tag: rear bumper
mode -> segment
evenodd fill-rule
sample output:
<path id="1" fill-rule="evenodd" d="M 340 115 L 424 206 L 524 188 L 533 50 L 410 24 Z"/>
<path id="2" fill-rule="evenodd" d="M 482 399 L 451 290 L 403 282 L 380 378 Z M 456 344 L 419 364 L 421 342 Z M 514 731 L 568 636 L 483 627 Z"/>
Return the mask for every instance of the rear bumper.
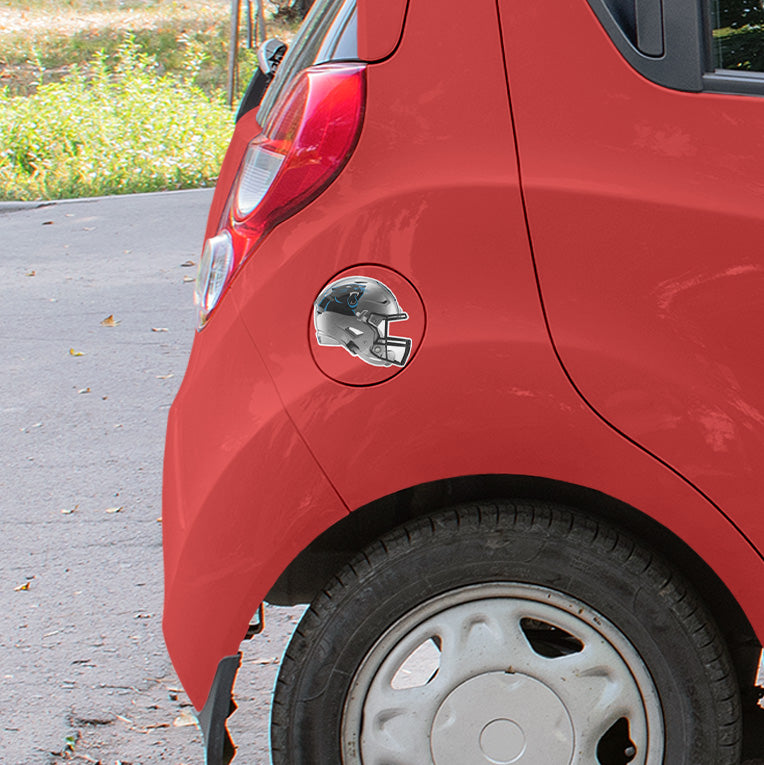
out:
<path id="1" fill-rule="evenodd" d="M 164 633 L 169 655 L 184 687 L 197 710 L 215 709 L 219 720 L 219 688 L 212 690 L 222 662 L 236 655 L 255 611 L 286 566 L 314 537 L 348 513 L 288 417 L 258 351 L 240 321 L 231 294 L 221 304 L 205 329 L 197 335 L 184 381 L 170 411 L 165 451 L 163 490 L 163 538 L 165 573 Z"/>

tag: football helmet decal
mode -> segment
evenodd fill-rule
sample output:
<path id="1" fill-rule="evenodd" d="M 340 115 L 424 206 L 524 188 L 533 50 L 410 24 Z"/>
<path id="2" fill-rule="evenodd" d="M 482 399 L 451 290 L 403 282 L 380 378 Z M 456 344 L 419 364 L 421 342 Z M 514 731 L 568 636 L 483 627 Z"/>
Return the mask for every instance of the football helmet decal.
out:
<path id="1" fill-rule="evenodd" d="M 333 282 L 324 289 L 314 303 L 314 323 L 318 345 L 339 346 L 366 363 L 375 366 L 404 366 L 409 358 L 412 342 L 410 338 L 391 336 L 390 323 L 408 319 L 408 315 L 401 309 L 393 292 L 384 284 L 376 279 L 350 276 Z"/>

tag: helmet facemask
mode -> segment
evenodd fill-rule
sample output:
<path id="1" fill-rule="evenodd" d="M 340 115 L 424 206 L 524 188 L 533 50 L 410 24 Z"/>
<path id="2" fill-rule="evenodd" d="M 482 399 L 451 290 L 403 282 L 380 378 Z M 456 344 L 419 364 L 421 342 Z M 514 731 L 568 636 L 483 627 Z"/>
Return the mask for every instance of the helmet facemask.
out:
<path id="1" fill-rule="evenodd" d="M 391 315 L 381 316 L 377 314 L 372 314 L 367 318 L 368 323 L 376 329 L 377 337 L 371 349 L 371 353 L 382 361 L 385 365 L 390 364 L 403 367 L 409 356 L 411 348 L 411 339 L 390 335 L 390 323 L 394 321 L 402 321 L 408 319 L 408 315 L 404 312 Z"/>

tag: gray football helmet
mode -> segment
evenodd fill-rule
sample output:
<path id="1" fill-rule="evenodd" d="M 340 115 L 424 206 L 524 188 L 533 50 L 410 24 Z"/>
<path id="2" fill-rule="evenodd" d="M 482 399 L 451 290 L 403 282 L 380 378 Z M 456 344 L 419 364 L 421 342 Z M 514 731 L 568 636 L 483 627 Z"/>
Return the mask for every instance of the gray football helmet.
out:
<path id="1" fill-rule="evenodd" d="M 402 311 L 394 294 L 386 285 L 374 279 L 365 277 L 347 277 L 332 283 L 323 290 L 314 304 L 314 322 L 317 340 L 320 345 L 340 346 L 366 363 L 375 366 L 404 366 L 409 358 L 412 342 L 409 338 L 390 336 L 390 322 L 407 320 L 408 315 Z"/>

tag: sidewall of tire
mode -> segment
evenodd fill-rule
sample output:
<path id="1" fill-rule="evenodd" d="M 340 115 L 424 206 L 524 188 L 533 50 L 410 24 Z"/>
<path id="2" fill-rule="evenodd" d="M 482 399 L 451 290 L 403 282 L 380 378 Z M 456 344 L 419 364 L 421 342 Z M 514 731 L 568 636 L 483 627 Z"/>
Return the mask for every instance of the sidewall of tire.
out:
<path id="1" fill-rule="evenodd" d="M 734 675 L 720 641 L 698 601 L 678 575 L 625 536 L 586 518 L 555 507 L 483 507 L 460 508 L 414 523 L 381 540 L 339 574 L 336 582 L 317 598 L 305 616 L 285 656 L 275 694 L 272 721 L 273 760 L 276 765 L 310 765 L 341 762 L 341 727 L 344 702 L 355 671 L 378 638 L 403 615 L 430 598 L 467 585 L 495 582 L 516 582 L 540 585 L 565 593 L 585 603 L 617 627 L 639 652 L 655 683 L 663 710 L 665 738 L 664 762 L 674 765 L 725 765 L 737 762 L 736 745 L 724 742 L 719 720 L 734 719 L 735 694 L 720 694 L 708 673 Z M 718 708 L 726 702 L 731 710 Z"/>

